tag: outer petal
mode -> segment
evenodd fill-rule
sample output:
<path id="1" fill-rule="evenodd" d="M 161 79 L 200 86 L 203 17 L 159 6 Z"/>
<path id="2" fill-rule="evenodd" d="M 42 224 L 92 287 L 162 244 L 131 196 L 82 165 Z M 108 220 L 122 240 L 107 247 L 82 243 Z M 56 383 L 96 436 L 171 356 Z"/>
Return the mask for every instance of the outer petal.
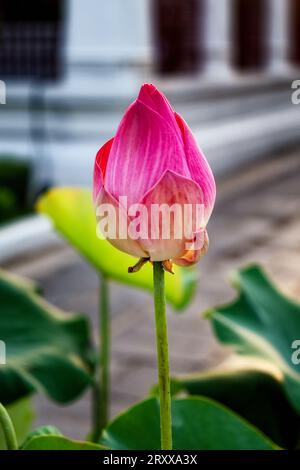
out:
<path id="1" fill-rule="evenodd" d="M 186 244 L 188 240 L 192 239 L 195 231 L 201 230 L 203 220 L 197 218 L 197 208 L 201 211 L 203 196 L 201 188 L 194 182 L 171 171 L 167 171 L 160 180 L 145 196 L 142 201 L 148 211 L 148 229 L 149 239 L 138 241 L 144 250 L 148 252 L 152 261 L 160 261 L 179 257 L 182 253 L 186 251 Z M 154 213 L 154 205 L 161 205 L 163 204 L 170 209 L 176 203 L 176 209 L 179 210 L 179 218 L 176 219 L 181 223 L 178 226 L 172 213 L 170 218 L 164 213 L 158 219 L 156 216 L 152 217 Z M 189 217 L 188 224 L 184 216 L 184 211 L 188 207 L 184 205 L 189 205 L 190 212 L 185 213 Z M 165 227 L 169 228 L 164 232 Z"/>
<path id="2" fill-rule="evenodd" d="M 141 102 L 136 100 L 131 106 L 126 113 L 119 127 L 112 146 L 106 169 L 105 182 L 105 188 L 116 198 L 127 195 L 129 205 L 139 202 L 143 197 L 159 180 L 166 170 L 171 170 L 189 178 L 190 173 L 185 156 L 181 138 L 177 133 L 161 115 Z"/>
<path id="3" fill-rule="evenodd" d="M 176 119 L 179 127 L 180 127 L 184 144 L 186 158 L 192 179 L 197 182 L 203 191 L 204 201 L 206 212 L 206 222 L 208 222 L 210 216 L 214 205 L 216 194 L 216 189 L 214 177 L 210 167 L 204 155 L 200 149 L 189 127 L 179 114 L 175 113 Z"/>
<path id="4" fill-rule="evenodd" d="M 203 244 L 202 248 L 186 250 L 179 258 L 173 258 L 172 260 L 175 264 L 183 267 L 187 267 L 197 263 L 201 258 L 203 256 L 204 256 L 208 249 L 209 244 L 209 240 L 208 235 L 206 230 L 204 230 L 203 239 Z"/>
<path id="5" fill-rule="evenodd" d="M 95 203 L 98 195 L 101 190 L 104 183 L 105 176 L 107 164 L 110 152 L 113 142 L 114 138 L 112 138 L 103 145 L 98 152 L 96 156 L 94 167 L 93 193 L 94 204 Z"/>
<path id="6" fill-rule="evenodd" d="M 170 104 L 166 98 L 154 85 L 150 84 L 144 84 L 141 88 L 140 92 L 137 99 L 144 104 L 156 112 L 168 122 L 171 127 L 175 130 L 179 137 L 181 137 L 181 133 L 178 127 L 175 115 L 173 110 Z"/>
<path id="7" fill-rule="evenodd" d="M 136 257 L 149 257 L 148 253 L 144 251 L 137 241 L 133 240 L 128 237 L 128 230 L 129 220 L 126 212 L 124 208 L 119 204 L 117 200 L 106 191 L 104 187 L 103 187 L 98 195 L 97 200 L 97 206 L 96 213 L 98 225 L 100 221 L 99 210 L 100 206 L 104 207 L 105 204 L 108 204 L 115 213 L 115 217 L 108 220 L 111 228 L 115 233 L 115 237 L 108 237 L 106 238 L 113 246 L 122 251 Z M 121 237 L 123 232 L 124 238 Z"/>

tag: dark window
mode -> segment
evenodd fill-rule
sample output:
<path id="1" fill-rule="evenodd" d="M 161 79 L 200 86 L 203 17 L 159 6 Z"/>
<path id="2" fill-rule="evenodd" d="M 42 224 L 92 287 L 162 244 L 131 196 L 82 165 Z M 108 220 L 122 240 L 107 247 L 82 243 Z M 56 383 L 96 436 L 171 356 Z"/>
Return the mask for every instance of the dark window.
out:
<path id="1" fill-rule="evenodd" d="M 291 62 L 295 65 L 300 65 L 300 0 L 291 0 L 290 17 L 290 43 L 289 54 Z"/>
<path id="2" fill-rule="evenodd" d="M 268 35 L 267 24 L 269 17 L 268 4 L 268 0 L 233 0 L 232 7 L 233 7 L 232 18 L 233 66 L 241 70 L 257 70 L 262 68 L 266 65 L 268 56 L 268 42 L 267 37 Z"/>
<path id="3" fill-rule="evenodd" d="M 63 29 L 63 0 L 32 0 L 28 1 L 16 0 L 0 0 L 0 78 L 57 79 L 61 74 L 62 69 L 61 52 Z"/>
<path id="4" fill-rule="evenodd" d="M 204 49 L 202 45 L 201 37 L 203 29 L 204 0 L 153 0 L 153 13 L 155 37 L 155 54 L 157 70 L 162 73 L 187 73 L 197 71 L 203 62 Z"/>

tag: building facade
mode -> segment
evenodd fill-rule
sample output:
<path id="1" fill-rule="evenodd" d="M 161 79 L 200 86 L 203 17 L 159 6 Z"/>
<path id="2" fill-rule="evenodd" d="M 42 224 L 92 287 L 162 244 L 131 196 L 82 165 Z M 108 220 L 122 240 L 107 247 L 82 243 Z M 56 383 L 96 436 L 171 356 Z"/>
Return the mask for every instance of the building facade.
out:
<path id="1" fill-rule="evenodd" d="M 299 140 L 299 109 L 291 104 L 291 81 L 300 77 L 300 0 L 109 0 L 50 0 L 38 0 L 35 9 L 15 9 L 13 0 L 7 1 L 1 0 L 0 5 L 2 24 L 0 36 L 0 79 L 6 82 L 7 95 L 6 104 L 0 107 L 0 153 L 33 158 L 35 165 L 37 186 L 49 184 L 89 184 L 95 152 L 102 143 L 113 135 L 123 111 L 136 94 L 141 83 L 145 81 L 153 81 L 167 93 L 173 104 L 186 117 L 216 171 L 224 171 L 247 160 Z"/>

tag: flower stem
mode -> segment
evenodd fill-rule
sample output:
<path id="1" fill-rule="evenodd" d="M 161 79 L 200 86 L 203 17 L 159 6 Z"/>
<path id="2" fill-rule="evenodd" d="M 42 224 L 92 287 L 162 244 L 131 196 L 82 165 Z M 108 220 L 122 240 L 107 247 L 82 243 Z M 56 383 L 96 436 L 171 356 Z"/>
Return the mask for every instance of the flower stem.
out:
<path id="1" fill-rule="evenodd" d="M 100 342 L 99 353 L 99 357 L 97 367 L 97 374 L 94 392 L 94 405 L 93 414 L 94 428 L 92 434 L 92 441 L 97 442 L 101 435 L 102 431 L 108 423 L 109 413 L 110 364 L 110 322 L 109 313 L 108 290 L 108 282 L 105 276 L 101 274 L 100 279 L 100 286 L 99 323 L 99 338 Z"/>
<path id="2" fill-rule="evenodd" d="M 164 271 L 162 262 L 153 262 L 154 296 L 155 313 L 156 329 L 157 354 L 158 368 L 158 372 L 160 396 L 160 418 L 161 440 L 161 450 L 172 450 L 172 431 L 171 408 L 170 381 L 169 363 L 168 340 L 165 297 L 164 278 Z"/>
<path id="3" fill-rule="evenodd" d="M 13 424 L 9 415 L 4 406 L 0 403 L 0 429 L 1 427 L 5 438 L 7 449 L 8 450 L 18 450 L 18 445 L 15 430 Z"/>

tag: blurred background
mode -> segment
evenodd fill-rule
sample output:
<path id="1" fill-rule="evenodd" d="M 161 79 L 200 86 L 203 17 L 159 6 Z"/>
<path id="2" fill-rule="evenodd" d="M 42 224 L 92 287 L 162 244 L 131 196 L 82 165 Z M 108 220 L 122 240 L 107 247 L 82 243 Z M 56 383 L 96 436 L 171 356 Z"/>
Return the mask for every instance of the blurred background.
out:
<path id="1" fill-rule="evenodd" d="M 45 219 L 34 214 L 33 205 L 37 195 L 54 185 L 83 185 L 91 187 L 94 157 L 99 147 L 112 136 L 125 109 L 135 97 L 142 82 L 152 82 L 164 91 L 173 106 L 191 126 L 216 175 L 218 186 L 218 202 L 209 227 L 211 249 L 199 266 L 200 276 L 198 294 L 185 315 L 169 317 L 172 368 L 173 372 L 189 372 L 218 363 L 227 354 L 214 340 L 208 324 L 197 315 L 207 307 L 229 300 L 233 294 L 226 280 L 229 271 L 250 261 L 261 262 L 286 293 L 300 300 L 300 231 L 299 208 L 300 167 L 300 105 L 292 104 L 292 81 L 300 78 L 300 0 L 32 0 L 25 2 L 14 0 L 0 0 L 0 78 L 3 82 L 0 113 L 0 265 L 14 272 L 32 277 L 40 282 L 48 299 L 64 309 L 85 312 L 94 320 L 97 309 L 97 276 L 53 231 Z M 111 284 L 113 321 L 112 414 L 139 399 L 156 379 L 151 296 L 147 294 Z M 40 424 L 53 421 L 65 432 L 76 437 L 81 436 L 88 422 L 88 398 L 84 397 L 80 404 L 63 411 L 40 396 L 38 403 Z"/>

